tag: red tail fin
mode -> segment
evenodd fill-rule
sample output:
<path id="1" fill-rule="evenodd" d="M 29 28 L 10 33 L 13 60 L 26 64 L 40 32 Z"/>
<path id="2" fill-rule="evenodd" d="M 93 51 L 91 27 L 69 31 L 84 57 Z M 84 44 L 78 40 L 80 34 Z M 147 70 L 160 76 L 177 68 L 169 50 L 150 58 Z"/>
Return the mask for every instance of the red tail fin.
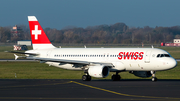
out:
<path id="1" fill-rule="evenodd" d="M 54 47 L 49 40 L 41 26 L 35 16 L 28 16 L 29 25 L 30 29 L 31 38 L 33 47 L 33 49 L 41 49 L 50 48 L 54 48 Z"/>

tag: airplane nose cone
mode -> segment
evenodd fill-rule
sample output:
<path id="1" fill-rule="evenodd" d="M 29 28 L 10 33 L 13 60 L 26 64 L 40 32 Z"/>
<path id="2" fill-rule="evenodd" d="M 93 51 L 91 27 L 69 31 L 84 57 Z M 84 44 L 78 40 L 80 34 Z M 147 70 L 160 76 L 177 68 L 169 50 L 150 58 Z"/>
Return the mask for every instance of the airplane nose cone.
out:
<path id="1" fill-rule="evenodd" d="M 172 69 L 173 68 L 177 66 L 177 61 L 174 59 L 173 59 L 169 61 L 169 65 Z"/>

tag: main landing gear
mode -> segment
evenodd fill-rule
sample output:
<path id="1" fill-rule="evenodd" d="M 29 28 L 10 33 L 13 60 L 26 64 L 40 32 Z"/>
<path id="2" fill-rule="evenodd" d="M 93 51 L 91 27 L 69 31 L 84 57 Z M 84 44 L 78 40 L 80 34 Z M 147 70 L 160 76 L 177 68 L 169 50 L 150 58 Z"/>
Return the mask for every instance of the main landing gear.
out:
<path id="1" fill-rule="evenodd" d="M 120 72 L 116 72 L 116 74 L 113 74 L 111 78 L 113 81 L 120 81 L 121 77 L 121 76 L 117 74 Z"/>
<path id="2" fill-rule="evenodd" d="M 157 78 L 155 76 L 155 71 L 151 71 L 152 76 L 152 80 L 153 82 L 157 81 Z"/>
<path id="3" fill-rule="evenodd" d="M 91 81 L 91 77 L 88 73 L 88 70 L 84 70 L 85 75 L 82 76 L 82 80 L 85 81 Z"/>
<path id="4" fill-rule="evenodd" d="M 83 75 L 82 78 L 83 81 L 91 81 L 91 76 L 89 75 Z"/>

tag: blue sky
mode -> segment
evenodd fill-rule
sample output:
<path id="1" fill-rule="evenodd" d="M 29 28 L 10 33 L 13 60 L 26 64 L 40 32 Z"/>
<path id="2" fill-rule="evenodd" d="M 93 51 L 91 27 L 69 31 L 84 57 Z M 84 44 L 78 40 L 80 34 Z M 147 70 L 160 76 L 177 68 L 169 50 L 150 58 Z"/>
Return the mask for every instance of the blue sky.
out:
<path id="1" fill-rule="evenodd" d="M 105 24 L 109 25 L 114 24 L 118 22 L 122 22 L 131 27 L 142 27 L 147 26 L 154 27 L 158 26 L 169 27 L 173 26 L 180 25 L 180 0 L 0 0 L 0 26 L 4 27 L 5 26 L 13 26 L 16 24 L 21 24 L 28 25 L 27 16 L 32 15 L 36 16 L 43 28 L 49 27 L 52 28 L 61 29 L 70 26 L 82 27 L 85 28 L 89 26 L 93 26 Z"/>

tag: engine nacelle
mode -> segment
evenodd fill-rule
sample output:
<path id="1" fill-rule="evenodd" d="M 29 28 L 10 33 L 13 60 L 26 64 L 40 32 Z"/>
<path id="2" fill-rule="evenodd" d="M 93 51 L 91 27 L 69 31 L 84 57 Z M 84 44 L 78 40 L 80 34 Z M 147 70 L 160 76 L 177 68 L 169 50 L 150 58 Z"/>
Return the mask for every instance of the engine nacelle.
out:
<path id="1" fill-rule="evenodd" d="M 150 71 L 132 71 L 128 72 L 131 73 L 135 75 L 135 76 L 142 77 L 151 77 L 152 75 Z"/>
<path id="2" fill-rule="evenodd" d="M 101 65 L 97 65 L 99 66 L 89 66 L 88 73 L 90 76 L 98 78 L 104 78 L 108 76 L 109 74 L 109 67 L 107 66 Z"/>

